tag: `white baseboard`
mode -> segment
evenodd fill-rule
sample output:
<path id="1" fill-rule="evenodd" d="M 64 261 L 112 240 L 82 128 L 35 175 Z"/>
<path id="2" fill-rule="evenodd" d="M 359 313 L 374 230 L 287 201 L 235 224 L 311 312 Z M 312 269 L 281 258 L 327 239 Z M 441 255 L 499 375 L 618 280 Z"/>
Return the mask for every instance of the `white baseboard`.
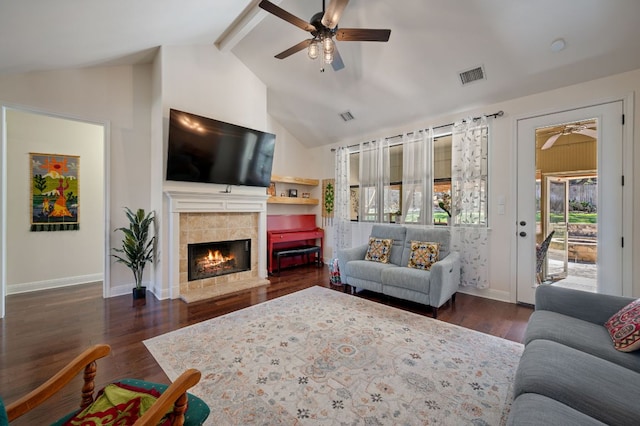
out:
<path id="1" fill-rule="evenodd" d="M 458 292 L 471 295 L 490 299 L 504 302 L 511 303 L 510 298 L 510 292 L 491 289 L 479 289 L 471 287 L 460 287 Z"/>
<path id="2" fill-rule="evenodd" d="M 135 285 L 133 283 L 113 287 L 108 288 L 108 297 L 113 297 L 132 294 L 132 290 Z"/>
<path id="3" fill-rule="evenodd" d="M 127 295 L 132 295 L 132 290 L 136 285 L 132 282 L 133 283 L 116 286 L 109 289 L 109 297 L 113 297 Z M 153 293 L 156 298 L 160 300 L 168 298 L 169 290 L 162 291 L 158 291 L 151 286 L 150 282 L 143 282 L 143 286 L 147 286 L 147 292 Z"/>
<path id="4" fill-rule="evenodd" d="M 70 277 L 48 280 L 7 285 L 6 292 L 7 295 L 17 294 L 43 290 L 86 284 L 98 281 L 103 281 L 103 274 L 99 273 L 97 274 L 93 274 L 81 276 Z"/>

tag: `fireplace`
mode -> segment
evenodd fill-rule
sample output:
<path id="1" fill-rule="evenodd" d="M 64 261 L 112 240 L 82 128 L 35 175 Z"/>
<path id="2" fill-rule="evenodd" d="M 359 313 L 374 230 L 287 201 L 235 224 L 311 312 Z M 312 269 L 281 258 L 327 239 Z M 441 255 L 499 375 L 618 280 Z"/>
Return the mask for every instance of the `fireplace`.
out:
<path id="1" fill-rule="evenodd" d="M 259 194 L 222 194 L 217 191 L 199 192 L 165 187 L 165 193 L 170 201 L 168 224 L 168 249 L 166 253 L 168 266 L 169 288 L 166 297 L 175 298 L 179 297 L 188 303 L 204 300 L 267 285 L 266 244 L 266 192 L 261 190 Z M 250 239 L 250 269 L 241 272 L 215 276 L 203 279 L 189 280 L 189 255 L 188 245 L 216 241 L 233 241 L 242 239 Z"/>
<path id="2" fill-rule="evenodd" d="M 243 239 L 239 240 L 220 241 L 192 244 L 188 244 L 188 281 L 201 280 L 207 278 L 247 271 L 251 271 L 251 239 Z"/>

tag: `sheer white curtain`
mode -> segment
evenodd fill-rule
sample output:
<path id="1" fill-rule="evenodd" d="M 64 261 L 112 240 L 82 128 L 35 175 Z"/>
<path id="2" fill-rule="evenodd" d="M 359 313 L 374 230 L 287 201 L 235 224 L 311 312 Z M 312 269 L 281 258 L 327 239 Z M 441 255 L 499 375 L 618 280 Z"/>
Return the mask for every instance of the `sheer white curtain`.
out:
<path id="1" fill-rule="evenodd" d="M 379 222 L 384 222 L 384 192 L 389 188 L 390 178 L 389 151 L 389 143 L 387 139 L 381 139 L 379 140 L 360 144 L 360 165 L 359 176 L 360 188 L 359 217 L 360 221 Z"/>
<path id="2" fill-rule="evenodd" d="M 475 121 L 471 118 L 454 124 L 452 143 L 452 248 L 460 252 L 461 256 L 461 275 L 462 285 L 480 288 L 488 288 L 488 250 L 489 252 L 487 220 L 488 174 L 488 135 L 489 131 L 486 116 Z"/>
<path id="3" fill-rule="evenodd" d="M 334 220 L 334 256 L 337 256 L 337 249 L 347 248 L 351 247 L 351 238 L 350 209 L 349 205 L 350 199 L 350 185 L 349 180 L 350 172 L 349 149 L 343 147 L 336 150 L 335 159 Z"/>
<path id="4" fill-rule="evenodd" d="M 431 209 L 432 187 L 431 183 L 432 175 L 433 130 L 429 128 L 403 135 L 403 143 L 402 210 L 402 223 L 426 224 L 431 223 Z"/>

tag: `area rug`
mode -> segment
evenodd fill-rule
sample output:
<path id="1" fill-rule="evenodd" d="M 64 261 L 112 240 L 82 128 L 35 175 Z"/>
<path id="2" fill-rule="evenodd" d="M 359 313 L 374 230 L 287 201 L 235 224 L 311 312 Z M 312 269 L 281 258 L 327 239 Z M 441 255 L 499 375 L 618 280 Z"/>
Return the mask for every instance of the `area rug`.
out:
<path id="1" fill-rule="evenodd" d="M 512 398 L 512 384 L 523 345 L 322 287 L 313 287 L 150 339 L 143 342 L 172 381 L 188 367 L 202 371 L 202 380 L 190 391 L 210 405 L 211 414 L 207 425 L 286 425 L 309 424 L 345 425 L 465 425 L 500 425 L 506 422 Z"/>

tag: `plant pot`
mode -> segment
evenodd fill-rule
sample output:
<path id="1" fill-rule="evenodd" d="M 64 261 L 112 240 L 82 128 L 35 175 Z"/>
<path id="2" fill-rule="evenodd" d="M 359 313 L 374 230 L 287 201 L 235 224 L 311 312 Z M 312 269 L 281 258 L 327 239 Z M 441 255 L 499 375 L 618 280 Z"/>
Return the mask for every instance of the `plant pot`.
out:
<path id="1" fill-rule="evenodd" d="M 143 286 L 139 288 L 135 287 L 133 289 L 133 298 L 134 304 L 139 305 L 143 305 L 146 303 L 147 293 L 147 287 Z"/>

